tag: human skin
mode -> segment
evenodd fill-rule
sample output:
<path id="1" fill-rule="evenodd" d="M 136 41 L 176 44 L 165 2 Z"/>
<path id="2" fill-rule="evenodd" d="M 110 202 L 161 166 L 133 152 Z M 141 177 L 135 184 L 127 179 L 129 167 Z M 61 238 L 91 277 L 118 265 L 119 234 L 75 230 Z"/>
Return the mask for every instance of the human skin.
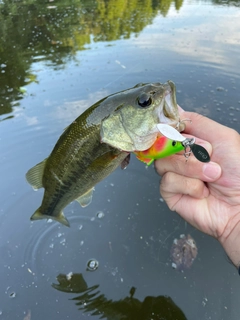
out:
<path id="1" fill-rule="evenodd" d="M 216 238 L 221 244 L 234 265 L 239 269 L 240 263 L 240 136 L 238 132 L 196 113 L 187 112 L 181 111 L 181 119 L 190 119 L 191 121 L 186 121 L 186 126 L 183 135 L 196 137 L 196 143 L 201 145 L 208 150 L 212 160 L 208 163 L 203 163 L 199 161 L 192 155 L 187 159 L 181 154 L 175 155 L 155 161 L 155 167 L 157 171 L 162 177 L 160 185 L 160 192 L 162 196 L 171 210 L 176 212 L 189 223 L 201 231 Z"/>

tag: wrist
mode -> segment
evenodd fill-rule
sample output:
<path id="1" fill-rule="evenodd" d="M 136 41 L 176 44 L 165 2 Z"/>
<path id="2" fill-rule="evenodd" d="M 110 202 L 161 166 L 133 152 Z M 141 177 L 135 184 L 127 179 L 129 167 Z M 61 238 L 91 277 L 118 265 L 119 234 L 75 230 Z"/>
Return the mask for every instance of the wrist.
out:
<path id="1" fill-rule="evenodd" d="M 226 227 L 224 234 L 223 234 L 219 240 L 222 245 L 228 256 L 232 262 L 238 269 L 239 273 L 240 271 L 240 212 L 231 222 L 231 226 Z"/>

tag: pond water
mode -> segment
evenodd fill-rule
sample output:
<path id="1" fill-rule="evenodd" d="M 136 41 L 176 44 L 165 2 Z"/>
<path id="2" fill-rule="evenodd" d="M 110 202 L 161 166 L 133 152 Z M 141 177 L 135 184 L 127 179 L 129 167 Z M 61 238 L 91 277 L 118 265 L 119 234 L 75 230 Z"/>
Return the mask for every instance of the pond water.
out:
<path id="1" fill-rule="evenodd" d="M 175 213 L 169 211 L 159 194 L 159 177 L 152 166 L 147 168 L 133 156 L 127 170 L 118 169 L 106 179 L 97 185 L 91 205 L 83 209 L 75 201 L 65 208 L 65 214 L 71 225 L 70 229 L 52 221 L 30 221 L 30 217 L 41 202 L 43 191 L 34 192 L 25 180 L 27 170 L 48 156 L 61 133 L 84 110 L 98 100 L 112 93 L 131 87 L 140 82 L 164 82 L 170 79 L 175 82 L 177 89 L 177 101 L 184 109 L 198 112 L 238 130 L 240 121 L 240 96 L 239 92 L 240 74 L 240 1 L 141 0 L 123 1 L 104 0 L 78 1 L 74 0 L 24 1 L 0 0 L 0 178 L 0 256 L 1 262 L 0 319 L 8 320 L 77 319 L 187 319 L 202 320 L 239 319 L 240 280 L 236 270 L 228 261 L 218 242 L 191 227 Z M 183 234 L 190 235 L 197 245 L 197 256 L 191 267 L 183 272 L 173 268 L 170 254 L 173 241 Z"/>

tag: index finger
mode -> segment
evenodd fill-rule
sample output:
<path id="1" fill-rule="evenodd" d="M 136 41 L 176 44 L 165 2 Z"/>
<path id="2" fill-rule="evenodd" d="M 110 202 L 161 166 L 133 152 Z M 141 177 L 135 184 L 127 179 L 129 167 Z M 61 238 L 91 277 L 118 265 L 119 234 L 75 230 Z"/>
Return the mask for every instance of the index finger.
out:
<path id="1" fill-rule="evenodd" d="M 184 133 L 190 134 L 202 139 L 210 142 L 211 143 L 215 142 L 215 141 L 220 139 L 221 140 L 226 137 L 226 130 L 232 130 L 206 117 L 196 113 L 192 112 L 187 112 L 180 110 L 180 114 L 181 120 L 188 119 L 192 120 L 190 121 L 185 121 L 185 126 Z"/>

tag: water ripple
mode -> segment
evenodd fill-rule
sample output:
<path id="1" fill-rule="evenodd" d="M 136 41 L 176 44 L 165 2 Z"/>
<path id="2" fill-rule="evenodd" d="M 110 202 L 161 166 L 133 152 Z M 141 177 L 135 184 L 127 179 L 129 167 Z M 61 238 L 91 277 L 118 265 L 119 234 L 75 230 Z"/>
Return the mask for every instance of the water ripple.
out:
<path id="1" fill-rule="evenodd" d="M 36 229 L 36 222 L 33 222 L 36 232 L 32 232 L 24 253 L 24 264 L 28 269 L 28 271 L 36 277 L 40 275 L 44 276 L 46 274 L 50 275 L 52 269 L 55 275 L 60 272 L 72 270 L 77 265 L 79 268 L 79 262 L 78 258 L 80 254 L 82 258 L 89 249 L 88 236 L 94 234 L 99 227 L 99 220 L 90 217 L 75 215 L 71 215 L 68 219 L 72 227 L 68 228 L 50 220 L 46 223 Z M 81 259 L 81 264 L 84 269 L 89 259 Z"/>

